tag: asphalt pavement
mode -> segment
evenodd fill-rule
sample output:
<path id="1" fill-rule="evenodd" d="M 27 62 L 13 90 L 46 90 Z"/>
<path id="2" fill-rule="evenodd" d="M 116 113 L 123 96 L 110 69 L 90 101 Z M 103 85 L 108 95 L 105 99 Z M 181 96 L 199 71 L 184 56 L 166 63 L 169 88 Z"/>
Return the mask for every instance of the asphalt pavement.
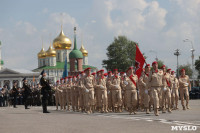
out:
<path id="1" fill-rule="evenodd" d="M 32 107 L 28 110 L 24 110 L 24 106 L 16 106 L 19 108 L 5 107 L 0 107 L 0 133 L 148 133 L 159 133 L 182 132 L 196 132 L 200 133 L 200 100 L 190 100 L 189 104 L 191 109 L 185 111 L 181 108 L 179 100 L 179 110 L 172 111 L 172 113 L 168 113 L 162 114 L 161 111 L 159 116 L 154 116 L 153 112 L 147 115 L 145 112 L 139 112 L 135 115 L 129 115 L 129 113 L 124 111 L 123 113 L 96 113 L 88 115 L 89 114 L 84 113 L 68 111 L 56 111 L 54 106 L 49 106 L 48 109 L 51 113 L 47 114 L 42 114 L 42 107 Z"/>

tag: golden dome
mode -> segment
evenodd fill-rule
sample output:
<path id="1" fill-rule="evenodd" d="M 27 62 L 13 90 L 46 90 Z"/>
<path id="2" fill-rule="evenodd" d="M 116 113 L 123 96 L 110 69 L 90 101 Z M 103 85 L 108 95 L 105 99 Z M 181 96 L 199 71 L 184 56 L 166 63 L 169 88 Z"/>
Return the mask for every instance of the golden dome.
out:
<path id="1" fill-rule="evenodd" d="M 88 52 L 84 47 L 82 44 L 80 50 L 82 52 L 83 56 L 88 56 Z"/>
<path id="2" fill-rule="evenodd" d="M 38 58 L 45 58 L 46 56 L 46 51 L 45 53 L 44 48 L 42 48 L 40 52 L 38 54 Z"/>
<path id="3" fill-rule="evenodd" d="M 52 47 L 51 45 L 48 50 L 46 52 L 46 56 L 49 57 L 55 57 L 56 56 L 56 52 Z"/>
<path id="4" fill-rule="evenodd" d="M 71 44 L 72 44 L 70 39 L 65 36 L 63 32 L 63 31 L 62 29 L 58 37 L 55 38 L 53 42 L 53 47 L 56 49 L 71 49 Z"/>

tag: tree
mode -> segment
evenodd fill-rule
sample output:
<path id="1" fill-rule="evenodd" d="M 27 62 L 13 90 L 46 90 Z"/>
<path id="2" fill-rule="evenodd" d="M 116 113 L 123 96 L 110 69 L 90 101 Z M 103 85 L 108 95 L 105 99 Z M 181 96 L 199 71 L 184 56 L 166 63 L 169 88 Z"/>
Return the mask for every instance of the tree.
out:
<path id="1" fill-rule="evenodd" d="M 112 70 L 116 68 L 120 71 L 126 71 L 128 67 L 132 66 L 134 64 L 136 48 L 135 46 L 136 42 L 127 39 L 127 37 L 123 36 L 118 36 L 117 38 L 115 37 L 113 42 L 109 45 L 107 49 L 107 53 L 106 53 L 108 58 L 107 60 L 103 60 L 102 63 L 103 67 L 105 67 L 108 71 Z"/>
<path id="2" fill-rule="evenodd" d="M 158 68 L 161 69 L 161 68 L 164 64 L 164 61 L 160 60 L 157 61 L 158 65 Z"/>
<path id="3" fill-rule="evenodd" d="M 191 79 L 192 77 L 193 72 L 190 66 L 190 64 L 185 64 L 187 65 L 180 65 L 179 68 L 179 72 L 181 76 L 181 71 L 180 73 L 181 69 L 185 69 L 186 76 L 187 74 Z"/>
<path id="4" fill-rule="evenodd" d="M 199 55 L 199 59 L 195 60 L 195 68 L 198 72 L 198 77 L 196 78 L 200 79 L 200 57 Z"/>

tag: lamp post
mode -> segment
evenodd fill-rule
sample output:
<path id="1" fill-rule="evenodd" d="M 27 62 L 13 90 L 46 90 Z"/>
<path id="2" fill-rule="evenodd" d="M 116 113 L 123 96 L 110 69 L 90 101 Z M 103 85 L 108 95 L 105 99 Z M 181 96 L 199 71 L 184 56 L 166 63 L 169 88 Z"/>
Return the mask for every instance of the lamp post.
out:
<path id="1" fill-rule="evenodd" d="M 192 74 L 193 86 L 194 84 L 194 51 L 195 51 L 193 46 L 193 42 L 191 41 L 192 40 L 186 39 L 182 41 L 185 42 L 190 42 L 192 47 L 191 51 L 192 55 L 191 54 L 192 62 Z"/>
<path id="2" fill-rule="evenodd" d="M 179 68 L 178 57 L 180 54 L 179 50 L 180 51 L 179 49 L 176 49 L 174 55 L 177 56 L 177 79 L 179 76 Z"/>

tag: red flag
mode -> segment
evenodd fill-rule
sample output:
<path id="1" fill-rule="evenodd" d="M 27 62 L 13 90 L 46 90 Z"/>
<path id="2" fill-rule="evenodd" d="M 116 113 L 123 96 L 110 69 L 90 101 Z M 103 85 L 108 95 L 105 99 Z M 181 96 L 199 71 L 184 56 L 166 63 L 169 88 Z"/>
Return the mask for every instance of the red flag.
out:
<path id="1" fill-rule="evenodd" d="M 142 69 L 143 71 L 143 66 L 145 62 L 145 59 L 143 55 L 137 45 L 136 43 L 136 49 L 135 64 L 135 72 L 138 77 L 138 79 L 141 75 Z"/>

